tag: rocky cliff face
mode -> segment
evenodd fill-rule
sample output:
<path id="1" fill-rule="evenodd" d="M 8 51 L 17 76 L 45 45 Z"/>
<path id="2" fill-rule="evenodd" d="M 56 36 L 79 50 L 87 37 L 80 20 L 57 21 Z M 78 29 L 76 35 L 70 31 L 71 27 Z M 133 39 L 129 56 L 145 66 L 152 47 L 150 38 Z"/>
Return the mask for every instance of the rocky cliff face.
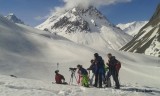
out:
<path id="1" fill-rule="evenodd" d="M 150 20 L 139 32 L 129 43 L 124 46 L 121 50 L 132 52 L 143 53 L 149 55 L 160 57 L 160 4 L 159 4 L 154 14 Z"/>

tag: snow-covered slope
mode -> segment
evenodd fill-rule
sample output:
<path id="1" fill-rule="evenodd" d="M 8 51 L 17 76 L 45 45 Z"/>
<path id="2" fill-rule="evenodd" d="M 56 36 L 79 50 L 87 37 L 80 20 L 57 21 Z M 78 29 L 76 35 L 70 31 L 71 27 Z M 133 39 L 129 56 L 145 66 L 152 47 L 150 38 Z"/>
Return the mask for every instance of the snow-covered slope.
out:
<path id="1" fill-rule="evenodd" d="M 146 53 L 144 54 L 155 56 L 160 57 L 160 3 L 159 6 L 158 6 L 156 11 L 150 20 L 149 23 L 146 24 L 133 39 L 134 40 L 132 40 L 126 45 L 122 48 L 122 50 L 127 51 L 141 53 Z"/>
<path id="2" fill-rule="evenodd" d="M 135 21 L 130 23 L 124 24 L 118 24 L 117 27 L 121 28 L 123 31 L 132 36 L 134 36 L 139 32 L 142 27 L 148 23 L 148 21 Z"/>
<path id="3" fill-rule="evenodd" d="M 17 16 L 12 13 L 10 13 L 6 16 L 5 16 L 7 19 L 14 23 L 23 24 L 25 23 L 20 19 L 16 17 Z"/>
<path id="4" fill-rule="evenodd" d="M 80 56 L 86 56 L 86 53 L 89 57 L 92 57 L 88 55 L 94 54 L 92 53 L 92 49 L 78 45 L 63 37 L 53 34 L 48 33 L 44 31 L 42 31 L 23 25 L 19 26 L 11 22 L 4 18 L 4 17 L 0 16 L 0 67 L 0 73 L 3 74 L 13 74 L 22 77 L 40 79 L 45 80 L 53 77 L 50 76 L 55 72 L 52 70 L 56 69 L 55 63 L 56 65 L 56 63 L 61 61 L 71 63 L 78 64 L 76 63 L 82 60 L 83 59 L 76 59 Z M 79 52 L 76 51 L 79 50 Z"/>
<path id="5" fill-rule="evenodd" d="M 96 49 L 100 49 L 101 50 L 107 48 L 114 49 L 118 49 L 130 41 L 132 37 L 125 33 L 120 29 L 115 26 L 108 21 L 95 7 L 91 6 L 92 7 L 86 8 L 77 7 L 67 11 L 67 12 L 59 16 L 56 16 L 54 15 L 48 18 L 45 22 L 35 28 L 37 28 L 43 30 L 47 30 L 51 32 L 55 32 L 60 35 L 69 39 L 77 43 L 86 45 Z"/>
<path id="6" fill-rule="evenodd" d="M 0 75 L 0 96 L 94 96 L 92 95 L 97 96 L 159 96 L 160 94 L 160 90 L 157 88 L 151 88 L 146 86 L 142 87 L 141 88 L 138 84 L 136 85 L 128 85 L 122 87 L 121 90 L 117 90 L 110 88 L 103 89 L 93 88 L 86 88 L 78 86 L 59 85 L 48 83 L 36 80 L 27 79 L 19 78 L 14 78 L 7 76 Z"/>
<path id="7" fill-rule="evenodd" d="M 94 96 L 99 96 L 97 95 L 106 96 L 107 93 L 110 96 L 124 95 L 127 96 L 144 96 L 159 95 L 159 91 L 157 91 L 160 85 L 159 78 L 160 80 L 159 74 L 160 70 L 159 63 L 160 59 L 158 58 L 138 54 L 128 53 L 111 50 L 106 48 L 105 52 L 101 51 L 94 50 L 88 47 L 74 43 L 65 38 L 45 31 L 41 31 L 24 25 L 17 25 L 0 16 L 0 74 L 9 75 L 14 75 L 19 78 L 12 78 L 5 76 L 0 75 L 0 95 L 5 96 L 5 95 L 10 96 L 67 96 L 65 95 L 74 96 L 90 96 L 94 94 Z M 82 64 L 85 68 L 89 67 L 90 63 L 89 63 L 92 58 L 95 52 L 97 52 L 103 57 L 105 61 L 107 61 L 106 57 L 106 53 L 110 52 L 111 53 L 116 56 L 118 60 L 122 61 L 122 68 L 120 72 L 120 79 L 122 86 L 122 90 L 106 89 L 94 89 L 96 88 L 87 89 L 77 86 L 70 86 L 52 85 L 51 82 L 54 81 L 54 72 L 57 68 L 57 62 L 59 62 L 59 67 L 60 73 L 64 75 L 67 82 L 69 82 L 71 73 L 69 70 L 70 67 L 76 67 L 77 64 Z M 39 81 L 24 79 L 19 79 L 21 78 L 37 79 L 41 81 Z M 147 89 L 150 93 L 145 93 Z M 48 82 L 48 84 L 45 83 Z"/>

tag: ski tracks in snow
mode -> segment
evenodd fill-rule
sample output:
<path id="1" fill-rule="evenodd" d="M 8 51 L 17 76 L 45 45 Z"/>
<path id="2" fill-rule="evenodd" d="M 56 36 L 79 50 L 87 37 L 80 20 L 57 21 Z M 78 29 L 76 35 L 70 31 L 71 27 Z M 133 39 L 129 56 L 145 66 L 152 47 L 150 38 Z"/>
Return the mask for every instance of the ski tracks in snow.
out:
<path id="1" fill-rule="evenodd" d="M 87 88 L 79 86 L 62 85 L 47 83 L 40 81 L 27 79 L 8 77 L 10 76 L 4 76 L 0 75 L 0 96 L 158 96 L 160 95 L 160 91 L 156 90 L 151 90 L 154 88 L 147 88 L 149 89 L 142 87 L 143 88 L 134 87 L 133 88 L 131 84 L 130 87 L 126 86 L 121 86 L 123 87 L 119 90 L 118 90 L 111 88 L 100 88 L 102 89 L 96 88 Z"/>

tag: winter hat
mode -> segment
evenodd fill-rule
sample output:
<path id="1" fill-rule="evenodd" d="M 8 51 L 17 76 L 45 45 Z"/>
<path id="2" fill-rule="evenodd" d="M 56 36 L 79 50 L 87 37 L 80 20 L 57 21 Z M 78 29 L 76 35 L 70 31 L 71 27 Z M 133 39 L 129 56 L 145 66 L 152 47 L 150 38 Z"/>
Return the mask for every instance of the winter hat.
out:
<path id="1" fill-rule="evenodd" d="M 90 62 L 92 62 L 90 63 L 94 62 L 93 58 Z"/>
<path id="2" fill-rule="evenodd" d="M 100 55 L 97 53 L 95 53 L 94 56 L 97 57 Z"/>
<path id="3" fill-rule="evenodd" d="M 55 73 L 57 74 L 59 71 L 60 70 L 56 70 Z"/>
<path id="4" fill-rule="evenodd" d="M 83 66 L 79 64 L 76 66 L 80 68 Z"/>

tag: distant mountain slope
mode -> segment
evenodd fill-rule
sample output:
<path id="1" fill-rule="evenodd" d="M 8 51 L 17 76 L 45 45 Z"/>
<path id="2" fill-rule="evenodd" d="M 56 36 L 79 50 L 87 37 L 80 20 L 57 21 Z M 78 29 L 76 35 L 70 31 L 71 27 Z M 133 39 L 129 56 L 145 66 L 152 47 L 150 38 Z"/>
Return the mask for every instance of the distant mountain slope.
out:
<path id="1" fill-rule="evenodd" d="M 118 24 L 117 27 L 121 28 L 123 31 L 132 36 L 134 36 L 139 32 L 142 27 L 148 23 L 148 21 L 135 21 L 130 23 L 124 24 Z"/>
<path id="2" fill-rule="evenodd" d="M 159 4 L 154 14 L 150 20 L 139 32 L 129 43 L 124 46 L 121 50 L 132 52 L 143 53 L 149 55 L 160 57 L 160 4 Z"/>
<path id="3" fill-rule="evenodd" d="M 107 20 L 105 16 L 98 10 L 95 7 L 91 6 L 87 8 L 77 7 L 76 7 L 59 16 L 58 17 L 54 15 L 50 17 L 43 23 L 36 27 L 37 28 L 43 30 L 47 30 L 51 32 L 56 33 L 71 40 L 72 41 L 77 43 L 86 45 L 96 49 L 100 49 L 101 50 L 107 48 L 114 49 L 118 49 L 127 43 L 132 39 L 132 37 L 125 33 Z"/>
<path id="4" fill-rule="evenodd" d="M 24 24 L 24 23 L 21 19 L 17 18 L 17 16 L 12 13 L 10 13 L 6 16 L 5 16 L 8 20 L 14 23 Z"/>

